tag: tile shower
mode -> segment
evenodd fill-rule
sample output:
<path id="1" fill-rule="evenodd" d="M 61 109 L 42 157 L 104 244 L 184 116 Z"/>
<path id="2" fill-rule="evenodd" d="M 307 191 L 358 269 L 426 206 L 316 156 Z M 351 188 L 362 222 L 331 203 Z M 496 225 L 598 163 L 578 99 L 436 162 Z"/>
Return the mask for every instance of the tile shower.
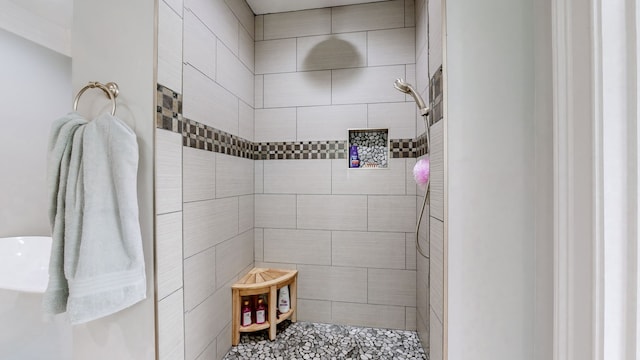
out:
<path id="1" fill-rule="evenodd" d="M 418 90 L 428 99 L 428 49 L 426 37 L 426 1 L 398 0 L 369 4 L 255 16 L 243 0 L 171 0 L 160 1 L 156 141 L 156 238 L 159 359 L 222 359 L 230 347 L 231 298 L 230 285 L 255 265 L 299 270 L 299 320 L 303 321 L 419 331 L 426 350 L 429 345 L 429 259 L 415 254 L 415 218 L 423 195 L 412 180 L 412 168 L 417 158 L 425 154 L 424 128 L 412 98 L 392 89 L 393 79 L 400 77 L 418 85 Z M 347 169 L 348 128 L 387 128 L 391 142 L 388 170 Z M 337 56 L 347 50 L 350 56 Z"/>

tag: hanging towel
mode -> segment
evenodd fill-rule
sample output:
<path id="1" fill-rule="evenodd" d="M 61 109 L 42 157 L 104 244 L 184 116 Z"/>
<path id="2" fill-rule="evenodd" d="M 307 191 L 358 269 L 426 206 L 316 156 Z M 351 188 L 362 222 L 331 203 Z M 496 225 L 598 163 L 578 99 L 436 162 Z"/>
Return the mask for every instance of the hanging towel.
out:
<path id="1" fill-rule="evenodd" d="M 112 314 L 143 300 L 146 296 L 145 268 L 138 215 L 137 190 L 138 148 L 135 133 L 119 119 L 109 114 L 103 114 L 83 127 L 81 163 L 77 167 L 79 175 L 74 183 L 68 182 L 67 195 L 68 204 L 74 204 L 74 210 L 67 213 L 65 217 L 70 235 L 65 243 L 64 260 L 64 271 L 69 287 L 67 310 L 72 324 L 79 324 Z"/>
<path id="2" fill-rule="evenodd" d="M 76 131 L 88 122 L 77 113 L 71 113 L 66 116 L 55 121 L 52 125 L 48 144 L 47 179 L 49 198 L 49 209 L 48 213 L 52 232 L 52 244 L 49 268 L 49 281 L 47 289 L 43 297 L 43 310 L 49 314 L 56 314 L 64 312 L 67 304 L 68 286 L 63 270 L 65 235 L 65 202 L 69 171 L 72 156 L 73 142 Z M 70 174 L 75 178 L 77 173 Z"/>

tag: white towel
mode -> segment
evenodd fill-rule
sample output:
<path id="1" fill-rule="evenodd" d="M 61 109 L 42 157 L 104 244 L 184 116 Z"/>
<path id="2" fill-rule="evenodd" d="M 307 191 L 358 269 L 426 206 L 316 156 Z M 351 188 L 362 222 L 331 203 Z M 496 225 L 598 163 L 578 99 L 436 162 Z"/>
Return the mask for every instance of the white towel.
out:
<path id="1" fill-rule="evenodd" d="M 65 245 L 64 271 L 69 285 L 67 311 L 72 324 L 79 324 L 112 314 L 143 300 L 146 296 L 145 271 L 141 235 L 138 216 L 137 189 L 138 148 L 135 133 L 122 121 L 109 114 L 104 114 L 85 125 L 82 143 L 82 160 L 78 168 L 80 176 L 76 185 L 70 184 L 67 193 L 68 203 L 77 204 L 76 211 L 69 212 L 65 217 L 67 224 L 71 225 L 70 231 L 76 231 L 80 236 L 71 235 Z"/>
<path id="2" fill-rule="evenodd" d="M 67 281 L 63 273 L 65 226 L 65 201 L 69 170 L 72 154 L 72 144 L 76 131 L 87 122 L 78 113 L 71 113 L 66 116 L 55 121 L 52 125 L 48 146 L 47 179 L 49 195 L 49 217 L 52 230 L 52 244 L 49 268 L 49 281 L 47 289 L 43 297 L 43 307 L 46 313 L 57 314 L 65 311 L 68 292 Z"/>

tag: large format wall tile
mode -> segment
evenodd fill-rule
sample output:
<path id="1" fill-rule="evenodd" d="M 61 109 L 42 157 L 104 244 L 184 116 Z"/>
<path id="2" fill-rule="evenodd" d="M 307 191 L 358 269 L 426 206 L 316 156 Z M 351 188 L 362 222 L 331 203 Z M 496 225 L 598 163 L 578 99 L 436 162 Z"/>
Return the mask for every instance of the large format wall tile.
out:
<path id="1" fill-rule="evenodd" d="M 156 260 L 157 270 L 156 274 L 157 282 L 157 295 L 158 299 L 162 299 L 183 286 L 183 269 L 182 265 L 183 261 L 182 248 L 182 212 L 176 212 L 157 216 L 156 221 Z"/>
<path id="2" fill-rule="evenodd" d="M 302 71 L 362 67 L 367 66 L 367 32 L 301 37 L 297 38 L 297 70 Z"/>
<path id="3" fill-rule="evenodd" d="M 416 203 L 414 196 L 369 196 L 368 203 L 368 231 L 395 231 L 410 232 L 415 230 Z"/>
<path id="4" fill-rule="evenodd" d="M 313 71 L 309 72 L 272 74 L 264 75 L 264 108 L 283 107 L 302 106 L 325 105 L 331 104 L 332 98 L 332 78 L 331 71 Z M 349 69 L 353 72 L 361 69 Z"/>
<path id="5" fill-rule="evenodd" d="M 183 201 L 188 202 L 202 200 L 209 200 L 215 198 L 215 154 L 212 152 L 187 147 L 183 147 Z"/>
<path id="6" fill-rule="evenodd" d="M 222 287 L 195 308 L 185 314 L 184 320 L 185 332 L 185 352 L 187 360 L 194 360 L 209 345 L 231 320 L 231 293 L 230 289 L 226 287 Z"/>
<path id="7" fill-rule="evenodd" d="M 331 9 L 326 8 L 322 9 L 270 14 L 264 15 L 264 40 L 295 37 L 314 35 L 329 34 L 331 31 Z"/>
<path id="8" fill-rule="evenodd" d="M 331 194 L 331 160 L 275 160 L 264 162 L 264 193 L 285 194 Z"/>
<path id="9" fill-rule="evenodd" d="M 272 228 L 296 228 L 296 195 L 261 195 L 255 194 L 255 227 Z"/>
<path id="10" fill-rule="evenodd" d="M 366 212 L 367 206 L 367 200 L 366 196 L 351 195 L 297 195 L 297 224 L 300 229 L 348 230 L 366 230 L 367 224 Z"/>
<path id="11" fill-rule="evenodd" d="M 255 70 L 255 43 L 251 35 L 243 28 L 241 27 L 239 37 L 239 57 L 242 63 L 253 73 Z"/>
<path id="12" fill-rule="evenodd" d="M 292 38 L 290 39 L 272 40 L 255 42 L 255 46 L 256 66 L 255 71 L 257 74 L 288 72 L 296 72 L 296 39 Z"/>
<path id="13" fill-rule="evenodd" d="M 390 159 L 388 168 L 383 170 L 373 169 L 369 170 L 355 169 L 349 169 L 347 161 L 343 159 L 331 160 L 332 164 L 332 194 L 355 194 L 404 195 L 406 191 L 405 176 L 406 176 L 405 159 Z"/>
<path id="14" fill-rule="evenodd" d="M 249 141 L 254 141 L 255 123 L 255 118 L 254 120 L 255 113 L 254 108 L 244 102 L 240 100 L 239 103 L 239 137 L 245 139 Z"/>
<path id="15" fill-rule="evenodd" d="M 415 28 L 402 28 L 395 29 L 372 31 L 368 32 L 367 37 L 368 65 L 373 66 L 402 64 L 407 64 L 414 63 L 416 58 L 415 45 Z"/>
<path id="16" fill-rule="evenodd" d="M 239 222 L 239 233 L 252 229 L 254 226 L 254 211 L 255 207 L 254 200 L 254 195 L 239 196 L 239 211 L 240 215 Z"/>
<path id="17" fill-rule="evenodd" d="M 163 130 L 156 130 L 156 172 L 155 176 L 156 182 L 156 213 L 160 214 L 179 211 L 182 210 L 182 135 Z"/>
<path id="18" fill-rule="evenodd" d="M 261 142 L 296 141 L 296 108 L 278 108 L 276 109 L 256 109 L 255 114 L 255 142 Z"/>
<path id="19" fill-rule="evenodd" d="M 158 82 L 180 93 L 182 92 L 182 60 L 181 53 L 174 50 L 182 48 L 182 20 L 178 14 L 166 4 L 160 0 L 158 15 L 158 68 L 157 70 Z"/>
<path id="20" fill-rule="evenodd" d="M 405 233 L 369 232 L 343 231 L 332 231 L 332 265 L 340 266 L 370 267 L 392 269 L 405 269 Z"/>
<path id="21" fill-rule="evenodd" d="M 412 98 L 411 102 L 388 103 L 372 104 L 368 104 L 368 127 L 373 128 L 389 128 L 389 139 L 411 139 L 416 137 L 416 125 L 417 107 Z"/>
<path id="22" fill-rule="evenodd" d="M 253 39 L 254 29 L 254 15 L 252 10 L 244 0 L 225 0 L 226 3 L 245 29 L 251 36 Z"/>
<path id="23" fill-rule="evenodd" d="M 405 26 L 405 11 L 404 0 L 396 0 L 392 1 L 385 1 L 361 5 L 344 6 L 332 8 L 332 30 L 334 33 L 381 29 L 400 28 Z"/>
<path id="24" fill-rule="evenodd" d="M 363 104 L 356 105 L 343 105 L 299 107 L 297 110 L 297 141 L 304 141 L 348 140 L 348 129 L 367 128 L 367 106 Z"/>
<path id="25" fill-rule="evenodd" d="M 183 108 L 184 116 L 187 118 L 229 133 L 234 134 L 238 134 L 238 121 L 239 115 L 238 102 L 238 98 L 190 65 L 184 65 L 184 81 L 183 79 L 184 95 Z M 211 101 L 211 99 L 216 99 L 216 101 Z"/>
<path id="26" fill-rule="evenodd" d="M 404 94 L 394 89 L 393 84 L 396 78 L 405 78 L 405 65 L 388 66 L 334 70 L 333 69 L 331 79 L 331 96 L 332 104 L 347 104 L 366 103 L 389 102 L 401 102 L 406 100 Z"/>
<path id="27" fill-rule="evenodd" d="M 216 54 L 216 81 L 222 86 L 230 92 L 241 99 L 249 105 L 253 105 L 254 99 L 254 75 L 249 68 L 242 63 L 239 58 L 234 55 L 227 47 L 218 42 Z"/>
<path id="28" fill-rule="evenodd" d="M 183 292 L 180 290 L 163 299 L 158 302 L 158 359 L 163 360 L 180 360 L 184 359 L 184 351 L 185 347 L 184 340 L 184 326 L 183 317 L 184 313 L 183 306 Z"/>
<path id="29" fill-rule="evenodd" d="M 253 263 L 253 250 L 254 234 L 251 229 L 223 243 L 216 247 L 216 259 L 215 263 L 216 269 L 215 273 L 216 279 L 216 285 L 218 288 L 222 284 L 234 279 L 238 274 L 242 270 Z M 229 291 L 229 298 L 231 294 Z"/>
<path id="30" fill-rule="evenodd" d="M 253 194 L 254 186 L 254 169 L 253 160 L 241 158 L 223 154 L 216 153 L 216 198 Z"/>
<path id="31" fill-rule="evenodd" d="M 199 304 L 216 290 L 216 281 L 215 271 L 216 251 L 214 246 L 184 260 L 184 295 L 185 309 L 189 311 Z"/>
<path id="32" fill-rule="evenodd" d="M 231 49 L 234 54 L 238 54 L 238 30 L 239 22 L 233 13 L 224 1 L 196 0 L 185 0 L 185 7 L 191 10 L 216 36 L 219 39 L 229 48 Z"/>
<path id="33" fill-rule="evenodd" d="M 430 234 L 430 252 L 431 256 L 430 260 L 431 264 L 430 269 L 430 305 L 433 311 L 440 321 L 441 323 L 444 318 L 444 258 L 443 260 L 444 243 L 443 239 L 444 235 L 444 223 L 432 217 L 431 219 Z"/>
<path id="34" fill-rule="evenodd" d="M 337 267 L 327 266 L 303 265 L 298 265 L 297 268 L 299 272 L 298 293 L 299 298 L 311 299 L 341 301 L 361 303 L 366 303 L 367 297 L 367 270 L 360 268 Z"/>
<path id="35" fill-rule="evenodd" d="M 184 14 L 184 35 L 183 61 L 197 69 L 205 75 L 214 80 L 215 80 L 216 56 L 216 37 L 192 12 L 187 10 Z M 167 83 L 166 86 L 171 87 Z"/>
<path id="36" fill-rule="evenodd" d="M 334 302 L 332 304 L 332 322 L 338 324 L 346 324 L 350 325 L 383 328 L 405 329 L 405 307 L 399 306 L 362 304 L 347 302 Z"/>
<path id="37" fill-rule="evenodd" d="M 308 230 L 268 229 L 264 229 L 264 262 L 275 262 L 318 265 L 331 265 L 331 232 L 327 231 Z"/>
<path id="38" fill-rule="evenodd" d="M 331 301 L 317 300 L 311 300 L 298 298 L 297 300 L 298 310 L 297 308 L 298 315 L 298 319 L 302 321 L 314 322 L 321 323 L 331 323 Z"/>
<path id="39" fill-rule="evenodd" d="M 232 198 L 185 203 L 183 212 L 184 256 L 188 257 L 228 239 L 234 236 L 238 233 L 239 220 L 238 205 L 238 199 L 234 197 Z"/>
<path id="40" fill-rule="evenodd" d="M 396 305 L 416 307 L 416 272 L 408 270 L 372 269 L 368 269 L 368 303 L 373 304 Z"/>
<path id="41" fill-rule="evenodd" d="M 444 220 L 444 155 L 443 142 L 444 138 L 443 131 L 443 122 L 441 121 L 431 126 L 432 149 L 430 156 L 430 166 L 431 208 L 431 216 L 440 220 Z"/>

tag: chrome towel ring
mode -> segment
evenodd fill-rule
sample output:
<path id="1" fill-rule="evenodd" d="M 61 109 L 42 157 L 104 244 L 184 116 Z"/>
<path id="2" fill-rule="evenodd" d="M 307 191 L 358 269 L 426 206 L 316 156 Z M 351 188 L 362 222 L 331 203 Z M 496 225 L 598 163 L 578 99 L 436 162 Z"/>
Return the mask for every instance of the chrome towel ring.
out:
<path id="1" fill-rule="evenodd" d="M 94 88 L 98 88 L 102 90 L 112 102 L 112 109 L 111 114 L 115 116 L 116 106 L 116 102 L 115 98 L 119 95 L 119 88 L 117 84 L 113 82 L 110 82 L 106 84 L 102 84 L 98 82 L 89 82 L 89 84 L 84 87 L 79 91 L 74 100 L 73 109 L 75 111 L 77 111 L 77 107 L 81 96 L 86 90 Z"/>

